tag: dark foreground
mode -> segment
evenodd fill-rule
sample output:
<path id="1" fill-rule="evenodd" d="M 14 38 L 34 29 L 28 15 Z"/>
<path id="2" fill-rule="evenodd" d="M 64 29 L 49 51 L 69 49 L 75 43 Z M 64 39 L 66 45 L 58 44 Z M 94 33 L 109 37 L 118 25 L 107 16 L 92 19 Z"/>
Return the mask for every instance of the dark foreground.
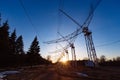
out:
<path id="1" fill-rule="evenodd" d="M 75 69 L 69 69 L 65 67 L 59 68 L 55 66 L 51 65 L 52 66 L 47 66 L 41 65 L 43 66 L 32 67 L 32 68 L 30 67 L 26 67 L 19 69 L 20 73 L 16 74 L 9 75 L 6 77 L 5 78 L 5 79 L 10 80 L 120 80 L 120 67 L 100 67 L 95 69 L 89 68 L 80 67 L 74 70 Z M 76 72 L 81 72 L 86 74 L 88 76 L 84 76 L 76 74 Z"/>

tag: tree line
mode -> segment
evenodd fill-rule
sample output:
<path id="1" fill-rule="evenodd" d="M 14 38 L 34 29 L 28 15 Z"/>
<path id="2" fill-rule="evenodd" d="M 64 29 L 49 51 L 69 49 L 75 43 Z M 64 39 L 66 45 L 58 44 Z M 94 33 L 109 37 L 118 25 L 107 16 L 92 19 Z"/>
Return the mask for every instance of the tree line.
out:
<path id="1" fill-rule="evenodd" d="M 21 35 L 17 37 L 16 34 L 16 30 L 15 30 L 11 33 L 9 33 L 9 28 L 8 21 L 7 21 L 1 26 L 0 27 L 0 67 L 18 66 L 25 66 L 30 65 L 28 66 L 43 64 L 50 64 L 51 62 L 43 58 L 42 57 L 39 53 L 40 51 L 39 41 L 38 40 L 36 35 L 32 42 L 28 51 L 26 53 L 24 50 L 24 46 L 23 39 L 22 35 Z"/>
<path id="2" fill-rule="evenodd" d="M 101 55 L 99 59 L 98 58 L 99 65 L 104 66 L 120 66 L 120 56 L 115 57 L 117 58 L 107 59 L 105 55 Z"/>

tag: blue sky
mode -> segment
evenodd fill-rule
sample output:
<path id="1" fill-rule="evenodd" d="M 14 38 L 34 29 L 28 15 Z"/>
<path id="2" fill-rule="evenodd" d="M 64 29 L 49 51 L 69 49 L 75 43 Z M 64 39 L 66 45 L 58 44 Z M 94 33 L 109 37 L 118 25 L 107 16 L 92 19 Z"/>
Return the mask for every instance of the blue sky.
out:
<path id="1" fill-rule="evenodd" d="M 72 32 L 78 28 L 78 26 L 65 16 L 61 14 L 61 16 L 59 16 L 58 12 L 59 4 L 59 0 L 20 0 L 22 1 L 27 12 L 30 18 L 33 25 L 32 26 L 22 6 L 21 5 L 19 0 L 1 0 L 0 5 L 0 11 L 2 15 L 2 22 L 3 22 L 8 19 L 10 27 L 10 32 L 12 32 L 16 27 L 17 32 L 17 36 L 22 35 L 23 35 L 24 45 L 25 50 L 27 51 L 32 41 L 37 34 L 40 44 L 41 50 L 41 52 L 40 52 L 43 57 L 45 57 L 48 55 L 50 55 L 49 51 L 54 51 L 56 48 L 56 44 L 54 45 L 49 45 L 42 43 L 45 41 L 53 40 L 58 38 L 57 30 L 59 27 L 59 30 L 62 35 L 66 35 Z M 108 58 L 117 57 L 115 56 L 120 56 L 120 42 L 112 43 L 113 42 L 120 40 L 120 0 L 102 0 L 102 1 L 95 11 L 94 16 L 89 27 L 89 28 L 92 32 L 93 39 L 98 57 L 102 56 L 100 55 L 104 55 Z M 64 0 L 64 3 L 63 10 L 70 15 L 81 24 L 83 23 L 88 14 L 89 10 L 89 6 L 91 2 L 95 2 L 98 0 Z M 87 57 L 85 42 L 84 37 L 83 35 L 79 35 L 75 42 L 76 52 L 77 58 L 80 59 Z"/>

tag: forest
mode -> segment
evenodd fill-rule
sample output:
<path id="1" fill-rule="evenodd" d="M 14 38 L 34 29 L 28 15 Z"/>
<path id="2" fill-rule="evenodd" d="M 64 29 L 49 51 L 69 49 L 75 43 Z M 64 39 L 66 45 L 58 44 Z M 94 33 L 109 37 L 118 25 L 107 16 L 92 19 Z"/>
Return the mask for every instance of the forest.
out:
<path id="1" fill-rule="evenodd" d="M 26 53 L 24 50 L 23 36 L 21 35 L 17 37 L 15 28 L 14 31 L 11 33 L 9 33 L 9 27 L 10 29 L 8 22 L 8 21 L 4 22 L 0 27 L 0 67 L 10 67 L 25 66 L 30 66 L 44 64 L 49 64 L 52 62 L 50 61 L 49 61 L 43 58 L 40 54 L 40 49 L 39 42 L 37 38 L 37 37 L 36 35 L 32 42 L 30 46 L 28 51 Z"/>

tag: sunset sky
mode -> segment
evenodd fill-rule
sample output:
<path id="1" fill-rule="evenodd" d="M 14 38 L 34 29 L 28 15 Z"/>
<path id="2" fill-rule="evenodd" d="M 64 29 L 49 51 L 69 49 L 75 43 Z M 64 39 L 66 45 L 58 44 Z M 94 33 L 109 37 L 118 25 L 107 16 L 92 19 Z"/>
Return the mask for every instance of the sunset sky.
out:
<path id="1" fill-rule="evenodd" d="M 25 51 L 27 51 L 31 43 L 36 35 L 37 35 L 38 39 L 40 43 L 41 50 L 40 54 L 44 57 L 45 57 L 52 54 L 48 52 L 50 52 L 54 51 L 60 45 L 54 44 L 49 45 L 42 43 L 45 41 L 53 40 L 58 38 L 61 37 L 57 34 L 58 28 L 60 33 L 64 36 L 74 31 L 79 27 L 64 15 L 58 12 L 58 9 L 60 5 L 60 0 L 6 0 L 0 0 L 0 11 L 2 18 L 2 23 L 6 20 L 8 20 L 10 28 L 9 32 L 11 33 L 16 28 L 17 36 L 22 35 L 23 35 L 24 47 Z M 120 56 L 120 0 L 102 0 L 102 1 L 95 11 L 94 16 L 89 26 L 89 28 L 92 32 L 93 39 L 96 50 L 98 57 L 102 55 L 104 55 L 108 58 L 112 58 L 118 56 Z M 61 5 L 63 10 L 70 15 L 77 21 L 82 25 L 84 21 L 88 15 L 90 8 L 90 3 L 94 3 L 98 0 L 63 0 L 63 5 Z M 82 59 L 86 57 L 87 57 L 85 42 L 83 34 L 82 34 L 77 37 L 75 44 L 77 59 Z M 61 44 L 64 46 L 62 42 Z M 21 1 L 22 1 L 22 5 L 21 2 Z"/>

